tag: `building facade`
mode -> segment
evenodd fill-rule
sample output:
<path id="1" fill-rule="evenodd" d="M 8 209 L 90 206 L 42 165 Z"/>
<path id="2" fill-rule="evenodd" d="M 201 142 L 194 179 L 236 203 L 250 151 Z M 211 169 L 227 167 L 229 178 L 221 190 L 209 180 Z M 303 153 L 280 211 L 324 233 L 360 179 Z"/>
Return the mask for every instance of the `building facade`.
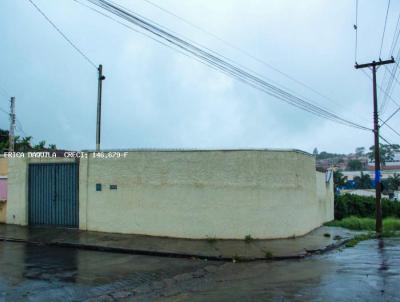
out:
<path id="1" fill-rule="evenodd" d="M 9 173 L 7 223 L 26 225 L 54 225 L 78 228 L 84 230 L 200 239 L 205 238 L 241 239 L 248 235 L 257 238 L 283 238 L 303 235 L 333 218 L 333 180 L 324 173 L 315 172 L 315 158 L 307 153 L 295 150 L 131 150 L 127 152 L 111 152 L 106 154 L 121 154 L 115 157 L 103 158 L 92 152 L 87 152 L 87 158 L 9 158 Z"/>

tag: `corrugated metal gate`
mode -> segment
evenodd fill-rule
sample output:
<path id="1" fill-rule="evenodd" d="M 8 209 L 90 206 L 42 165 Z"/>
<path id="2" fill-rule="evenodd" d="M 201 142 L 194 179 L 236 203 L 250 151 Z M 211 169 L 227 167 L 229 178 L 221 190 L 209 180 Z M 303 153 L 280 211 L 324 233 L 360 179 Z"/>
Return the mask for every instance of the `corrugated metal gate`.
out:
<path id="1" fill-rule="evenodd" d="M 69 163 L 41 164 L 29 164 L 28 204 L 29 208 L 29 225 L 49 225 L 71 227 L 78 227 L 78 165 L 74 163 Z"/>

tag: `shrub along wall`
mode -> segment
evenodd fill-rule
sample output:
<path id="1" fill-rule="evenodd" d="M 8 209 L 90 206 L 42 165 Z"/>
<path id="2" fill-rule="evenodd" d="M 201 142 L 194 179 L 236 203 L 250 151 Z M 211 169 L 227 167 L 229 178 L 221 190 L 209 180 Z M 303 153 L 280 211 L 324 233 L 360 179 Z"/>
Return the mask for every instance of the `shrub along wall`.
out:
<path id="1" fill-rule="evenodd" d="M 367 197 L 348 194 L 343 195 L 335 196 L 335 212 L 334 210 L 335 219 L 342 219 L 346 217 L 352 216 L 363 217 L 375 217 L 375 197 Z M 400 218 L 400 202 L 391 201 L 387 199 L 382 199 L 382 212 L 383 218 L 388 217 L 395 217 Z"/>

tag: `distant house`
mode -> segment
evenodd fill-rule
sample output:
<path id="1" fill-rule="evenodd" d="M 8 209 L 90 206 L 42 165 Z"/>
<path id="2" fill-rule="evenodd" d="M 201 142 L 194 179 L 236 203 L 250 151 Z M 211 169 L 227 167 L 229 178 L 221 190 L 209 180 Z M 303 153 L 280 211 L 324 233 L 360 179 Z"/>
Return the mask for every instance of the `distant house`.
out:
<path id="1" fill-rule="evenodd" d="M 389 194 L 389 198 L 392 200 L 400 202 L 400 191 L 394 191 L 394 192 Z"/>
<path id="2" fill-rule="evenodd" d="M 341 190 L 340 193 L 341 195 L 348 194 L 360 196 L 369 197 L 375 197 L 375 189 L 355 189 L 353 190 Z"/>
<path id="3" fill-rule="evenodd" d="M 391 161 L 386 161 L 385 165 L 381 167 L 381 170 L 393 171 L 397 171 L 400 172 L 400 152 L 399 152 L 395 154 L 393 160 Z M 368 170 L 369 170 L 373 171 L 375 168 L 375 163 L 374 161 L 370 161 L 369 163 L 368 161 Z"/>

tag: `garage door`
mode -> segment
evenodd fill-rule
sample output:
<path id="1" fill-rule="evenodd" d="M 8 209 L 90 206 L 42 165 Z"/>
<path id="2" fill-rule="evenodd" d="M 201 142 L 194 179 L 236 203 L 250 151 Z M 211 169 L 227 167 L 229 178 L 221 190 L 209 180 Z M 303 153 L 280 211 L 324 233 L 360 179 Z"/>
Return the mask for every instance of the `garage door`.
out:
<path id="1" fill-rule="evenodd" d="M 29 164 L 29 171 L 28 193 L 29 225 L 46 225 L 70 227 L 78 227 L 78 165 L 74 163 L 58 163 L 56 164 Z"/>

